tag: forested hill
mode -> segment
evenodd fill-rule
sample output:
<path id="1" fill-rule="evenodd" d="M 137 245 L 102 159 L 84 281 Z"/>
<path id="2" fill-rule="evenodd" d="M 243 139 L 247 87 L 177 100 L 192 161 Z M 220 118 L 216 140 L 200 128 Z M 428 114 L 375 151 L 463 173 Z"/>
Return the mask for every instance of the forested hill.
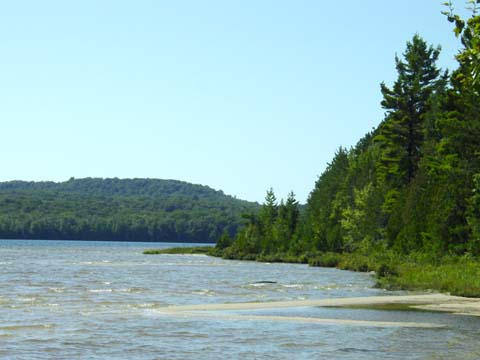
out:
<path id="1" fill-rule="evenodd" d="M 240 200 L 205 186 L 173 180 L 147 179 L 99 179 L 95 178 L 75 179 L 64 182 L 35 182 L 13 181 L 0 183 L 0 238 L 113 240 L 124 241 L 163 241 L 214 242 L 224 230 L 233 235 L 241 224 L 241 215 L 246 212 L 256 211 L 258 204 Z"/>

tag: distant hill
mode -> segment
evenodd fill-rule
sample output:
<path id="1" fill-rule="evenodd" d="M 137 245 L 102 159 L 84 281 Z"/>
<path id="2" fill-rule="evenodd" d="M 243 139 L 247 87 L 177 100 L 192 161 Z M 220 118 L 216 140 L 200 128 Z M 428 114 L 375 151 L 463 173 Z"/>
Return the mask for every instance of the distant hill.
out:
<path id="1" fill-rule="evenodd" d="M 98 240 L 137 241 L 208 242 L 215 242 L 225 229 L 233 236 L 241 224 L 241 213 L 257 211 L 259 204 L 237 199 L 207 186 L 197 185 L 175 180 L 145 179 L 106 179 L 92 178 L 76 179 L 72 178 L 65 182 L 32 182 L 18 181 L 0 182 L 0 238 L 17 239 L 75 239 Z"/>

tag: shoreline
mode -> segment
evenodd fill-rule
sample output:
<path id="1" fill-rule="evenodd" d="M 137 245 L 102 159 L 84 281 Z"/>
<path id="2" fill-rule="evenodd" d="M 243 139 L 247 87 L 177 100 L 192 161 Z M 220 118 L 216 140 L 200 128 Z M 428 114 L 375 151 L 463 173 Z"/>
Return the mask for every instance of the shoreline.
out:
<path id="1" fill-rule="evenodd" d="M 438 259 L 431 259 L 422 254 L 414 254 L 410 256 L 402 256 L 389 252 L 385 253 L 377 252 L 366 254 L 356 252 L 350 253 L 307 253 L 299 255 L 291 255 L 284 253 L 279 253 L 267 255 L 263 254 L 246 254 L 229 251 L 230 248 L 224 249 L 213 247 L 185 247 L 183 248 L 175 248 L 146 250 L 142 253 L 149 255 L 168 254 L 202 254 L 227 260 L 252 261 L 267 263 L 278 263 L 307 264 L 314 267 L 336 268 L 340 270 L 348 270 L 358 272 L 374 272 L 376 276 L 376 286 L 388 290 L 402 290 L 446 293 L 457 296 L 480 299 L 480 259 L 467 256 L 448 256 Z"/>
<path id="2" fill-rule="evenodd" d="M 179 316 L 183 318 L 192 318 L 245 321 L 306 323 L 320 325 L 335 325 L 388 328 L 413 328 L 436 329 L 447 328 L 448 324 L 408 321 L 389 321 L 324 318 L 305 316 L 271 315 L 264 315 L 227 313 L 231 311 L 247 311 L 296 308 L 307 307 L 321 307 L 350 308 L 376 310 L 385 309 L 385 305 L 404 306 L 404 310 L 410 311 L 419 310 L 438 312 L 446 312 L 459 315 L 480 316 L 480 300 L 440 294 L 422 295 L 377 296 L 365 297 L 299 300 L 285 301 L 208 304 L 169 306 L 155 311 L 158 315 L 167 316 Z"/>
<path id="3" fill-rule="evenodd" d="M 314 306 L 329 307 L 349 307 L 377 309 L 398 305 L 411 310 L 419 310 L 450 313 L 454 314 L 480 317 L 480 297 L 452 296 L 444 289 L 416 286 L 407 282 L 401 289 L 406 290 L 435 290 L 434 294 L 420 295 L 415 295 L 358 297 L 335 299 L 302 300 L 259 303 L 208 304 L 181 306 L 172 306 L 161 311 L 172 314 L 196 312 L 210 311 L 248 310 Z M 204 255 L 223 258 L 216 252 L 214 247 L 207 251 L 206 248 L 188 248 L 165 249 L 152 251 L 147 250 L 145 254 L 178 254 L 191 255 L 196 253 Z M 389 284 L 394 284 L 399 279 L 398 275 L 383 277 L 379 277 L 377 272 L 377 284 L 388 290 L 393 288 Z M 338 268 L 342 270 L 354 270 L 347 267 L 337 266 L 324 266 Z M 421 264 L 417 269 L 419 276 L 423 276 Z M 287 262 L 289 263 L 304 263 L 306 262 Z M 372 271 L 367 266 L 366 271 Z M 323 266 L 316 264 L 312 266 Z"/>
<path id="4" fill-rule="evenodd" d="M 248 310 L 271 309 L 306 307 L 347 307 L 356 306 L 356 307 L 367 306 L 373 308 L 378 305 L 389 305 L 400 304 L 417 309 L 433 311 L 447 312 L 465 315 L 480 316 L 480 299 L 467 298 L 437 293 L 438 294 L 416 295 L 402 295 L 361 297 L 301 300 L 262 302 L 230 303 L 220 304 L 202 304 L 192 305 L 170 306 L 162 309 L 162 312 L 169 313 L 179 313 L 203 311 L 229 311 Z"/>

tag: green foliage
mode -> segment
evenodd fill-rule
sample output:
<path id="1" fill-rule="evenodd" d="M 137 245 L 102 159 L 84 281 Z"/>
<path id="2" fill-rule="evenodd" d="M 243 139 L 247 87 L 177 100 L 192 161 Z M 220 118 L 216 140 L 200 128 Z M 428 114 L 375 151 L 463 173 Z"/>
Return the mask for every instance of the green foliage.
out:
<path id="1" fill-rule="evenodd" d="M 220 249 L 224 249 L 232 245 L 233 241 L 228 232 L 229 231 L 224 230 L 224 231 L 222 234 L 222 235 L 216 243 L 216 248 Z"/>
<path id="2" fill-rule="evenodd" d="M 172 180 L 136 179 L 71 179 L 63 183 L 43 182 L 0 182 L 0 238 L 53 239 L 77 239 L 131 241 L 174 241 L 197 242 L 215 242 L 225 229 L 232 237 L 242 225 L 241 213 L 254 212 L 259 208 L 257 204 L 239 200 L 207 187 Z"/>
<path id="3" fill-rule="evenodd" d="M 382 82 L 381 87 L 383 98 L 381 103 L 382 107 L 387 110 L 387 117 L 380 127 L 375 140 L 381 144 L 382 150 L 382 156 L 378 166 L 381 180 L 393 183 L 394 186 L 408 184 L 414 177 L 418 167 L 425 133 L 425 114 L 429 111 L 430 99 L 443 86 L 441 72 L 435 65 L 440 53 L 440 47 L 434 48 L 426 43 L 419 35 L 415 35 L 411 42 L 407 42 L 407 47 L 402 60 L 395 58 L 398 77 L 391 89 Z"/>
<path id="4" fill-rule="evenodd" d="M 309 259 L 307 263 L 311 266 L 320 267 L 338 267 L 341 262 L 343 258 L 342 254 L 336 253 L 327 252 L 314 257 Z"/>
<path id="5" fill-rule="evenodd" d="M 372 242 L 371 234 L 375 232 L 374 224 L 370 220 L 370 216 L 374 211 L 373 206 L 375 206 L 374 199 L 374 187 L 372 183 L 369 183 L 361 189 L 354 189 L 353 202 L 354 200 L 353 206 L 348 205 L 342 212 L 341 224 L 343 231 L 343 237 L 344 249 L 347 251 L 354 251 L 364 242 Z"/>
<path id="6" fill-rule="evenodd" d="M 144 251 L 143 254 L 148 255 L 173 254 L 189 254 L 187 255 L 196 254 L 205 254 L 207 255 L 212 253 L 213 248 L 209 246 L 199 246 L 197 247 L 179 247 L 163 249 L 149 249 Z"/>
<path id="7" fill-rule="evenodd" d="M 470 252 L 476 255 L 480 255 L 480 174 L 476 174 L 474 177 L 474 187 L 471 193 L 473 193 L 468 202 L 468 207 L 467 220 L 472 232 L 471 236 L 471 240 L 469 243 L 469 248 Z"/>
<path id="8" fill-rule="evenodd" d="M 403 288 L 434 289 L 449 291 L 456 294 L 480 296 L 479 267 L 477 259 L 457 260 L 480 255 L 480 19 L 478 13 L 480 0 L 468 1 L 472 11 L 472 17 L 465 20 L 456 15 L 450 2 L 446 14 L 455 27 L 454 32 L 460 39 L 463 47 L 457 55 L 458 67 L 451 74 L 441 71 L 436 64 L 441 48 L 430 46 L 417 34 L 408 42 L 404 54 L 394 59 L 398 76 L 392 87 L 381 84 L 382 106 L 386 111 L 385 117 L 378 127 L 364 137 L 351 149 L 340 148 L 316 182 L 302 213 L 298 213 L 298 204 L 289 200 L 278 204 L 272 190 L 268 194 L 258 218 L 251 217 L 247 225 L 237 235 L 233 244 L 222 252 L 224 257 L 268 261 L 294 260 L 301 258 L 314 266 L 329 266 L 358 271 L 375 271 L 381 284 Z M 463 267 L 466 276 L 459 271 Z"/>
<path id="9" fill-rule="evenodd" d="M 313 250 L 326 251 L 328 250 L 337 251 L 341 250 L 343 245 L 343 237 L 341 225 L 342 207 L 345 202 L 344 181 L 347 176 L 349 163 L 348 154 L 347 150 L 343 148 L 339 148 L 330 164 L 317 181 L 314 188 L 309 197 L 306 205 L 304 223 L 300 237 L 304 242 L 310 244 L 309 249 Z"/>
<path id="10" fill-rule="evenodd" d="M 264 205 L 260 208 L 259 213 L 259 221 L 257 225 L 259 228 L 259 232 L 257 241 L 260 243 L 256 246 L 259 246 L 262 250 L 271 251 L 275 248 L 275 240 L 273 232 L 275 222 L 277 218 L 278 214 L 278 209 L 277 200 L 272 188 L 270 188 L 267 192 Z"/>
<path id="11" fill-rule="evenodd" d="M 443 260 L 439 265 L 413 262 L 407 260 L 398 266 L 395 274 L 389 274 L 379 280 L 379 285 L 392 289 L 419 290 L 436 290 L 446 292 L 457 296 L 480 297 L 480 261 L 466 258 L 456 258 Z"/>
<path id="12" fill-rule="evenodd" d="M 267 191 L 265 202 L 261 207 L 259 211 L 258 217 L 251 214 L 245 214 L 243 217 L 247 222 L 244 228 L 238 232 L 232 244 L 228 247 L 224 253 L 225 258 L 244 258 L 255 259 L 257 255 L 285 254 L 291 247 L 292 239 L 296 233 L 300 216 L 299 204 L 292 191 L 288 196 L 285 203 L 282 199 L 278 205 L 277 200 L 272 188 Z"/>
<path id="13" fill-rule="evenodd" d="M 443 12 L 447 17 L 450 22 L 455 23 L 454 32 L 456 36 L 460 38 L 464 49 L 462 52 L 457 55 L 457 60 L 463 65 L 463 70 L 456 75 L 458 81 L 460 81 L 464 85 L 476 88 L 478 95 L 478 87 L 480 84 L 479 76 L 480 72 L 480 21 L 478 0 L 467 0 L 468 8 L 473 15 L 467 20 L 462 19 L 459 15 L 455 14 L 452 1 L 449 1 L 443 4 L 448 7 L 448 11 Z"/>
<path id="14" fill-rule="evenodd" d="M 284 204 L 283 199 L 278 207 L 278 213 L 273 225 L 272 234 L 272 239 L 274 250 L 283 252 L 288 250 L 292 237 L 293 237 L 297 227 L 300 214 L 298 201 L 296 200 L 293 192 L 290 192 L 285 203 Z"/>

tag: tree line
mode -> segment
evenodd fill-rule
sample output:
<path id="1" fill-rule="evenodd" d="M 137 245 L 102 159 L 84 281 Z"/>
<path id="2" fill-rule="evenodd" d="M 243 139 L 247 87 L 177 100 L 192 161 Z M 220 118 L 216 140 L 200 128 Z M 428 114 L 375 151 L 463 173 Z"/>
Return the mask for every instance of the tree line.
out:
<path id="1" fill-rule="evenodd" d="M 0 239 L 69 239 L 131 241 L 213 242 L 225 231 L 229 234 L 234 235 L 242 223 L 241 214 L 248 211 L 255 211 L 259 204 L 239 200 L 207 187 L 174 180 L 142 179 L 97 179 L 93 178 L 71 179 L 65 182 L 32 182 L 14 181 L 0 183 Z"/>
<path id="2" fill-rule="evenodd" d="M 451 2 L 444 4 L 449 7 L 444 13 L 453 26 L 462 46 L 456 57 L 458 67 L 451 72 L 440 69 L 437 64 L 441 49 L 437 46 L 429 45 L 418 33 L 408 42 L 402 55 L 394 58 L 398 78 L 390 86 L 382 82 L 380 89 L 383 97 L 381 104 L 386 116 L 375 129 L 367 134 L 351 149 L 340 147 L 316 182 L 302 214 L 292 193 L 285 202 L 278 203 L 272 190 L 268 190 L 265 202 L 257 215 L 248 215 L 243 229 L 231 240 L 225 233 L 217 247 L 226 249 L 227 257 L 247 257 L 251 254 L 271 254 L 276 253 L 303 254 L 311 251 L 326 252 L 373 252 L 392 251 L 404 254 L 419 252 L 434 256 L 447 254 L 460 255 L 467 254 L 480 255 L 480 20 L 478 12 L 480 0 L 468 1 L 472 14 L 470 18 L 463 19 L 455 13 Z"/>

